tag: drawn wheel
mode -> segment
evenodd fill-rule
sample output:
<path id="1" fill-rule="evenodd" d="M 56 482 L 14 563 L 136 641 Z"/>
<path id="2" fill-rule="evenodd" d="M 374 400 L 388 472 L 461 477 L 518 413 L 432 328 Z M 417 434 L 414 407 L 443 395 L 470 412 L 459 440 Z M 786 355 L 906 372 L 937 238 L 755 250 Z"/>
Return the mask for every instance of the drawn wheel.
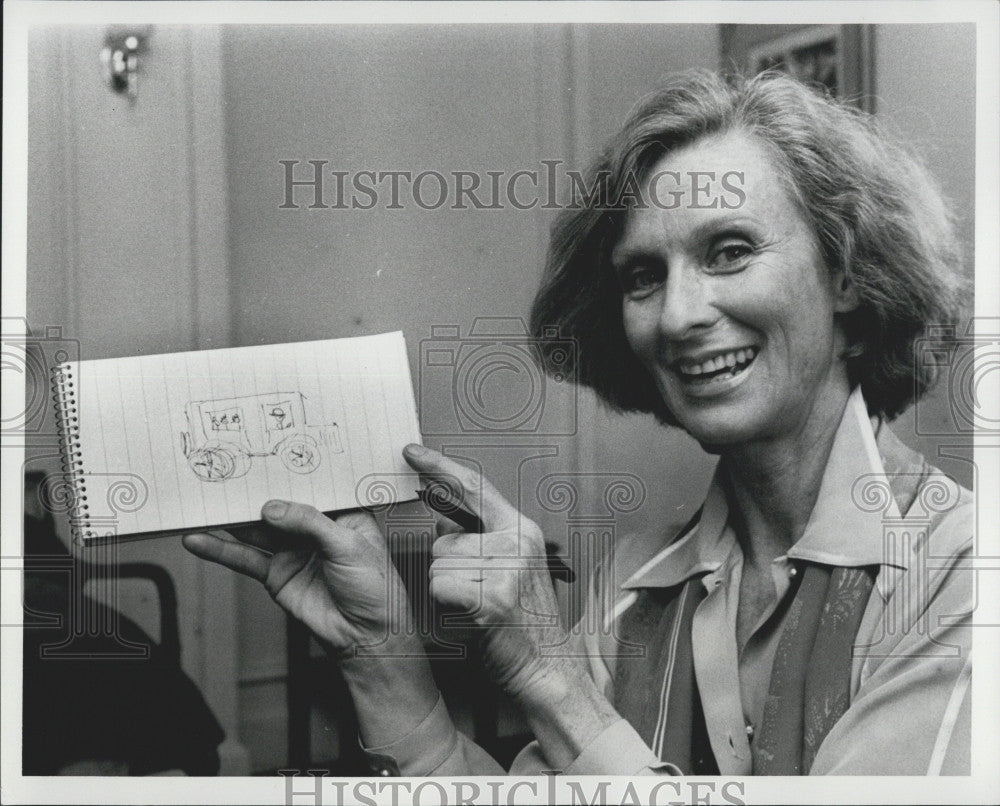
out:
<path id="1" fill-rule="evenodd" d="M 207 482 L 218 482 L 242 476 L 249 470 L 249 459 L 242 454 L 237 454 L 228 449 L 219 447 L 211 447 L 193 451 L 188 459 L 190 467 L 200 480 Z"/>
<path id="2" fill-rule="evenodd" d="M 286 468 L 293 472 L 303 474 L 312 472 L 320 466 L 321 457 L 316 445 L 306 440 L 297 439 L 286 442 L 282 447 L 279 455 Z"/>

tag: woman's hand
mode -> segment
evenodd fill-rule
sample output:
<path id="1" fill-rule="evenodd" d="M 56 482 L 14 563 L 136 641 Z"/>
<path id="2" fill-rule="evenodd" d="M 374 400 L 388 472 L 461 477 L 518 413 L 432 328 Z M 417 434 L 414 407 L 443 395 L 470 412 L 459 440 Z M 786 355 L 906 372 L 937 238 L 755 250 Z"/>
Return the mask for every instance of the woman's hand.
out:
<path id="1" fill-rule="evenodd" d="M 556 599 L 548 567 L 543 537 L 538 526 L 526 518 L 477 473 L 434 451 L 412 444 L 403 452 L 408 462 L 432 487 L 429 493 L 439 500 L 446 499 L 450 505 L 472 511 L 484 524 L 483 534 L 452 532 L 439 537 L 433 547 L 430 586 L 432 598 L 449 608 L 465 611 L 481 631 L 484 661 L 494 680 L 516 699 L 551 768 L 563 770 L 602 732 L 622 718 L 596 687 L 581 658 L 568 651 L 566 631 L 560 626 Z"/>
<path id="2" fill-rule="evenodd" d="M 430 596 L 450 611 L 462 611 L 481 631 L 484 660 L 493 679 L 510 694 L 523 701 L 547 696 L 551 689 L 563 686 L 566 672 L 577 675 L 583 670 L 579 662 L 562 656 L 559 647 L 566 643 L 567 633 L 560 624 L 558 607 L 547 563 L 543 536 L 536 524 L 526 518 L 482 476 L 435 451 L 412 444 L 403 452 L 408 462 L 431 487 L 431 494 L 451 506 L 464 508 L 480 518 L 486 530 L 481 535 L 456 531 L 441 535 L 434 543 L 430 577 Z"/>
<path id="3" fill-rule="evenodd" d="M 272 500 L 261 509 L 266 526 L 232 530 L 237 540 L 225 540 L 210 534 L 194 534 L 183 537 L 184 546 L 198 556 L 225 566 L 260 581 L 279 605 L 312 630 L 329 652 L 337 658 L 355 706 L 362 740 L 367 747 L 387 746 L 407 735 L 431 713 L 440 698 L 426 657 L 412 624 L 412 617 L 404 587 L 388 555 L 385 539 L 371 514 L 350 512 L 331 520 L 311 506 Z"/>
<path id="4" fill-rule="evenodd" d="M 223 565 L 260 581 L 279 605 L 310 628 L 332 653 L 344 659 L 357 655 L 360 648 L 382 646 L 390 635 L 412 634 L 410 630 L 394 628 L 411 618 L 403 586 L 390 560 L 383 537 L 372 515 L 365 513 L 347 513 L 332 521 L 310 505 L 270 500 L 261 511 L 266 526 L 233 530 L 237 541 L 225 540 L 210 534 L 194 534 L 183 537 L 184 546 L 197 556 Z M 413 650 L 422 655 L 419 644 Z"/>

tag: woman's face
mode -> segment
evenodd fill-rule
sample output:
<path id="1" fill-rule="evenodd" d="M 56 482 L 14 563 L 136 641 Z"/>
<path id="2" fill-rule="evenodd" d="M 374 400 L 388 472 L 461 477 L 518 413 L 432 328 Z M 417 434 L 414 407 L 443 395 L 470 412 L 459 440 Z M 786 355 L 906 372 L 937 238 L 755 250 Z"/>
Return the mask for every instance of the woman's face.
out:
<path id="1" fill-rule="evenodd" d="M 687 431 L 709 449 L 779 437 L 803 426 L 812 416 L 839 416 L 848 390 L 846 371 L 837 356 L 844 345 L 833 315 L 854 306 L 852 291 L 824 266 L 814 235 L 785 186 L 769 145 L 745 132 L 732 132 L 699 140 L 660 159 L 642 183 L 644 205 L 631 210 L 611 259 L 622 284 L 624 326 L 631 348 L 651 374 L 669 410 Z"/>

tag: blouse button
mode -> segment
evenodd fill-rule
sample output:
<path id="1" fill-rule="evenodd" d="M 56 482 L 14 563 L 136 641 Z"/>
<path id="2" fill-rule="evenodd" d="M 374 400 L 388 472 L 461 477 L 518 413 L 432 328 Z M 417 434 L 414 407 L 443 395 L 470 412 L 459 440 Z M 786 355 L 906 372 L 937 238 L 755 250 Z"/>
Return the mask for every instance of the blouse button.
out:
<path id="1" fill-rule="evenodd" d="M 789 567 L 788 573 L 789 577 L 794 577 L 796 576 L 798 572 L 797 568 L 794 565 Z"/>
<path id="2" fill-rule="evenodd" d="M 391 771 L 385 768 L 383 768 L 379 770 L 379 775 L 383 777 L 389 777 L 391 773 L 389 772 Z"/>
<path id="3" fill-rule="evenodd" d="M 748 740 L 752 740 L 754 733 L 754 728 L 752 724 L 748 723 L 747 724 L 745 729 Z"/>

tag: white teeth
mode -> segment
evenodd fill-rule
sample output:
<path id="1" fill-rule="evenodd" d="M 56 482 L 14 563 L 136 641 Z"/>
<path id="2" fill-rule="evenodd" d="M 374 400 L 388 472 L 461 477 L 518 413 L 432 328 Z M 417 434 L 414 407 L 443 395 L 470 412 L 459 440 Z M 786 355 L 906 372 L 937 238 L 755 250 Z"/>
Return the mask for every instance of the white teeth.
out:
<path id="1" fill-rule="evenodd" d="M 685 375 L 696 376 L 704 374 L 717 372 L 725 368 L 732 369 L 738 365 L 742 366 L 755 358 L 757 351 L 753 346 L 723 354 L 699 363 L 685 362 L 679 365 L 680 372 Z"/>

